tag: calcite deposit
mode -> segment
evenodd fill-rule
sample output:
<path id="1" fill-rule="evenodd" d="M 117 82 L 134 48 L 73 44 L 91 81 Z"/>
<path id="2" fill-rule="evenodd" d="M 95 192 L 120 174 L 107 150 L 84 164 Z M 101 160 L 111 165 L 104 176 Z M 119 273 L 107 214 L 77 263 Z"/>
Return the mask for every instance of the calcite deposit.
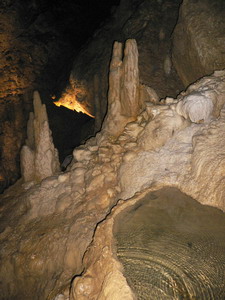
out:
<path id="1" fill-rule="evenodd" d="M 122 44 L 115 41 L 114 45 L 111 63 L 110 64 L 109 82 L 108 105 L 108 113 L 103 125 L 102 131 L 105 132 L 106 130 L 108 135 L 116 136 L 123 131 L 125 124 L 132 120 L 136 119 L 137 116 L 145 106 L 144 102 L 144 98 L 140 96 L 139 72 L 138 65 L 138 52 L 137 45 L 135 40 L 128 40 L 127 39 L 123 57 Z"/>
<path id="2" fill-rule="evenodd" d="M 1 2 L 0 23 L 0 40 L 1 50 L 0 65 L 1 69 L 0 84 L 0 151 L 1 155 L 0 168 L 0 192 L 19 178 L 20 174 L 19 154 L 26 137 L 26 125 L 29 113 L 32 109 L 32 94 L 34 89 L 38 89 L 42 96 L 42 101 L 47 104 L 48 114 L 50 125 L 61 162 L 82 141 L 100 130 L 107 110 L 108 70 L 114 40 L 124 43 L 128 39 L 133 39 L 137 41 L 139 55 L 138 69 L 138 76 L 141 83 L 140 99 L 148 97 L 148 90 L 152 88 L 157 96 L 152 98 L 176 97 L 183 89 L 201 77 L 210 74 L 215 70 L 224 68 L 224 20 L 225 8 L 223 0 L 214 1 L 208 0 L 197 1 L 187 0 L 160 0 L 156 1 L 144 0 L 127 0 L 115 1 L 116 5 L 111 11 L 111 15 L 81 48 L 81 45 L 91 33 L 99 22 L 99 14 L 106 16 L 105 8 L 110 6 L 111 1 L 105 1 L 101 4 L 91 1 L 88 5 L 96 8 L 87 10 L 82 8 L 87 1 L 76 3 L 72 0 L 67 0 L 65 4 L 60 1 L 56 1 L 53 6 L 41 1 L 10 0 Z M 59 99 L 61 93 L 61 100 L 66 100 L 67 107 L 88 113 L 91 116 L 95 116 L 95 120 L 88 120 L 83 116 L 66 112 L 65 109 L 53 107 L 51 97 Z M 94 22 L 96 26 L 88 26 L 90 20 Z M 71 100 L 76 102 L 70 105 Z"/>
<path id="3" fill-rule="evenodd" d="M 54 146 L 48 122 L 48 118 L 45 104 L 42 104 L 39 94 L 36 90 L 34 93 L 34 113 L 31 111 L 30 115 L 27 128 L 27 136 L 26 145 L 24 145 L 21 151 L 21 171 L 23 178 L 24 182 L 33 181 L 39 181 L 54 174 L 59 171 L 59 162 L 57 149 L 54 148 Z"/>
<path id="4" fill-rule="evenodd" d="M 20 0 L 0 0 L 0 7 L 0 194 L 7 187 L 15 182 L 20 176 L 20 151 L 26 139 L 26 126 L 29 114 L 32 110 L 32 95 L 34 89 L 38 89 L 42 96 L 42 101 L 47 104 L 48 115 L 51 128 L 62 159 L 67 155 L 72 148 L 79 144 L 81 140 L 89 134 L 85 132 L 84 137 L 80 137 L 80 131 L 81 123 L 68 114 L 55 113 L 51 96 L 56 95 L 62 91 L 74 58 L 77 54 L 81 46 L 100 24 L 110 13 L 111 2 L 78 1 L 68 0 L 64 1 Z M 70 122 L 76 129 L 79 122 L 79 130 L 75 133 L 71 126 L 65 126 L 65 120 L 69 116 Z M 117 0 L 111 1 L 119 3 Z M 89 9 L 85 8 L 87 4 Z M 66 133 L 68 137 L 64 138 Z"/>
<path id="5" fill-rule="evenodd" d="M 212 75 L 202 79 L 191 86 L 176 99 L 164 99 L 161 105 L 153 105 L 149 103 L 144 111 L 138 116 L 136 121 L 128 123 L 121 135 L 112 143 L 110 148 L 120 150 L 113 153 L 112 158 L 119 152 L 121 158 L 117 158 L 117 170 L 120 193 L 118 199 L 123 199 L 129 203 L 121 201 L 115 206 L 111 215 L 97 227 L 97 231 L 92 243 L 84 257 L 85 273 L 74 280 L 71 295 L 72 299 L 136 299 L 126 280 L 122 265 L 118 263 L 115 255 L 116 247 L 115 241 L 113 236 L 114 220 L 120 212 L 122 206 L 126 208 L 144 198 L 149 191 L 156 191 L 164 186 L 172 186 L 180 189 L 201 203 L 216 207 L 225 210 L 224 177 L 225 164 L 224 139 L 224 120 L 225 101 L 224 97 L 225 71 L 217 71 Z M 220 110 L 220 116 L 205 120 L 205 111 L 197 105 L 193 108 L 203 122 L 199 122 L 191 120 L 187 121 L 177 113 L 177 108 L 194 90 L 197 94 L 202 90 L 211 91 L 211 103 L 215 104 L 210 112 L 215 111 L 218 104 L 223 97 L 223 106 Z M 140 290 L 142 283 L 141 279 L 136 278 L 135 282 L 139 289 L 139 295 L 147 299 L 159 297 L 159 291 L 155 293 L 154 289 L 161 281 L 146 292 L 143 282 L 143 290 Z M 214 293 L 212 284 L 217 282 L 215 278 L 217 272 L 211 274 L 210 291 L 204 283 L 200 284 L 203 295 Z M 193 282 L 189 283 L 193 294 L 198 293 L 199 287 Z M 215 289 L 215 297 L 223 297 L 223 288 Z M 218 243 L 215 247 L 220 247 L 219 239 L 224 237 L 219 234 L 223 234 L 222 227 L 218 227 Z M 221 222 L 225 221 L 224 214 L 220 214 Z M 176 293 L 176 287 L 167 293 Z M 220 255 L 225 251 L 218 248 Z M 193 268 L 188 264 L 185 268 Z M 171 197 L 176 197 L 173 191 Z M 141 249 L 139 249 L 139 257 L 141 254 Z M 208 99 L 204 98 L 207 104 Z M 209 232 L 205 232 L 206 237 Z M 138 191 L 139 195 L 135 197 Z"/>
<path id="6" fill-rule="evenodd" d="M 4 193 L 1 197 L 1 219 L 0 280 L 3 299 L 45 299 L 49 300 L 68 299 L 72 300 L 97 299 L 105 300 L 120 299 L 135 299 L 135 292 L 129 285 L 121 263 L 117 256 L 116 244 L 113 236 L 114 216 L 120 214 L 122 205 L 128 206 L 141 200 L 146 193 L 165 187 L 174 187 L 199 202 L 198 207 L 205 205 L 213 206 L 215 211 L 219 211 L 220 218 L 224 220 L 225 202 L 225 100 L 224 96 L 225 82 L 225 70 L 217 71 L 192 85 L 175 99 L 169 97 L 158 102 L 155 91 L 151 91 L 153 101 L 145 101 L 143 106 L 132 102 L 137 100 L 136 86 L 126 85 L 126 95 L 131 95 L 131 107 L 127 111 L 129 116 L 123 124 L 113 123 L 112 115 L 119 119 L 125 118 L 121 103 L 124 99 L 118 91 L 122 79 L 129 77 L 140 87 L 137 74 L 128 75 L 137 67 L 138 54 L 135 50 L 135 40 L 127 41 L 131 48 L 132 57 L 131 67 L 123 68 L 122 78 L 116 75 L 120 73 L 122 46 L 116 41 L 110 67 L 109 109 L 101 132 L 73 151 L 73 160 L 64 173 L 55 171 L 35 184 L 29 185 L 22 179 Z M 193 93 L 202 94 L 200 105 L 188 100 Z M 218 253 L 224 252 L 223 244 Z M 37 149 L 42 140 L 38 140 Z M 28 136 L 33 136 L 30 131 Z M 30 150 L 28 154 L 32 158 Z"/>

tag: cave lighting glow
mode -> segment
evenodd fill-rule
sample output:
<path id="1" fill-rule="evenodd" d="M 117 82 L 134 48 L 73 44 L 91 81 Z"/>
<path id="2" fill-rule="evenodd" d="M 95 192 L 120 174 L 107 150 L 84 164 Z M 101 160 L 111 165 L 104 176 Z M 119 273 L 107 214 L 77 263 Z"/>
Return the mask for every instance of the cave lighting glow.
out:
<path id="1" fill-rule="evenodd" d="M 80 112 L 81 112 L 93 118 L 95 118 L 95 116 L 91 114 L 85 106 L 85 103 L 81 103 L 78 101 L 75 93 L 71 94 L 65 94 L 57 101 L 52 103 L 54 103 L 57 107 L 63 106 L 71 110 L 74 110 L 79 113 Z"/>

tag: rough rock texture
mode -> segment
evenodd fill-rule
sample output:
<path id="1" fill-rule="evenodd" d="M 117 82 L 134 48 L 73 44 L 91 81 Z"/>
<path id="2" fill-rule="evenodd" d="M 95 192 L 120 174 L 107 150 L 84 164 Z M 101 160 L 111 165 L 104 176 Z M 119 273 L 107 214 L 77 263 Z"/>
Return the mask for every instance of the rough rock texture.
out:
<path id="1" fill-rule="evenodd" d="M 54 147 L 51 135 L 51 130 L 49 129 L 48 118 L 45 104 L 42 104 L 39 94 L 36 90 L 34 93 L 34 112 L 35 113 L 31 112 L 27 128 L 27 136 L 26 145 L 24 145 L 21 151 L 21 172 L 24 182 L 33 181 L 39 181 L 45 178 L 53 175 L 59 171 L 59 166 L 58 151 Z"/>
<path id="2" fill-rule="evenodd" d="M 174 186 L 203 204 L 213 206 L 225 211 L 224 192 L 225 149 L 224 130 L 225 116 L 224 97 L 225 71 L 219 71 L 202 79 L 179 95 L 177 99 L 167 98 L 158 103 L 146 102 L 145 107 L 132 122 L 127 123 L 122 133 L 118 135 L 113 135 L 104 130 L 74 150 L 72 162 L 65 173 L 55 174 L 44 179 L 36 185 L 19 181 L 1 196 L 1 219 L 0 280 L 3 299 L 55 299 L 68 297 L 71 280 L 75 277 L 71 290 L 71 299 L 118 299 L 118 277 L 126 300 L 134 296 L 126 284 L 126 279 L 121 273 L 121 267 L 111 247 L 106 247 L 107 237 L 99 240 L 96 230 L 112 209 L 117 210 L 117 201 L 122 198 L 129 204 L 129 198 L 151 187 L 158 188 L 165 186 Z M 180 115 L 177 108 L 192 92 L 201 93 L 202 89 L 208 92 L 207 96 L 213 104 L 212 116 L 206 119 L 203 111 L 196 105 L 195 110 L 202 121 L 197 123 L 187 116 L 187 120 Z M 91 269 L 98 270 L 99 265 L 103 271 L 99 278 L 86 275 L 92 273 Z M 95 245 L 95 234 L 101 252 L 96 251 L 89 245 Z M 110 124 L 110 119 L 105 118 L 105 128 Z M 88 245 L 92 255 L 89 261 Z M 27 136 L 32 137 L 30 130 Z M 117 112 L 121 113 L 119 105 Z M 82 273 L 83 277 L 76 277 Z M 111 93 L 116 96 L 116 91 Z"/>
<path id="3" fill-rule="evenodd" d="M 18 155 L 24 141 L 25 130 L 26 123 L 26 119 L 24 116 L 24 112 L 27 113 L 25 108 L 21 105 L 21 100 L 17 97 L 11 97 L 10 101 L 5 103 L 1 102 L 0 105 L 0 132 L 1 130 L 0 139 L 0 193 L 8 186 L 17 180 L 19 175 L 19 159 Z"/>
<path id="4" fill-rule="evenodd" d="M 166 188 L 160 189 L 160 185 L 148 189 L 127 201 L 119 201 L 111 213 L 98 227 L 93 241 L 84 257 L 84 262 L 87 268 L 83 274 L 75 279 L 72 288 L 72 299 L 116 299 L 175 299 L 183 298 L 190 299 L 190 297 L 224 299 L 224 293 L 223 272 L 224 248 L 224 229 L 225 218 L 222 212 L 211 207 L 201 205 L 175 188 Z M 129 290 L 130 285 L 135 295 Z M 119 258 L 120 264 L 116 258 Z"/>
<path id="5" fill-rule="evenodd" d="M 224 25 L 225 4 L 223 0 L 214 1 L 208 0 L 198 1 L 184 0 L 180 9 L 178 22 L 173 33 L 173 49 L 172 51 L 173 63 L 180 77 L 185 85 L 186 86 L 203 76 L 208 75 L 214 71 L 225 68 L 225 57 L 224 46 L 225 42 Z"/>
<path id="6" fill-rule="evenodd" d="M 32 94 L 34 88 L 41 85 L 45 90 L 47 81 L 50 91 L 55 82 L 55 75 L 59 72 L 56 66 L 53 75 L 51 70 L 52 64 L 60 58 L 64 60 L 58 53 L 68 50 L 68 43 L 61 41 L 56 29 L 50 25 L 51 21 L 51 17 L 48 11 L 48 7 L 40 1 L 10 1 L 1 1 L 0 6 L 0 66 L 1 70 L 0 81 L 0 129 L 1 133 L 0 138 L 0 153 L 1 157 L 0 164 L 0 174 L 1 178 L 0 185 L 0 193 L 6 187 L 17 180 L 20 175 L 19 154 L 26 137 L 26 125 L 29 113 L 32 109 Z"/>
<path id="7" fill-rule="evenodd" d="M 125 210 L 114 218 L 113 235 L 115 240 L 117 255 L 124 268 L 124 274 L 130 286 L 135 293 L 138 299 L 146 299 L 150 300 L 161 299 L 189 299 L 193 298 L 200 299 L 222 299 L 225 297 L 224 282 L 224 277 L 225 241 L 225 231 L 224 233 L 225 219 L 224 215 L 220 210 L 207 206 L 203 206 L 188 196 L 182 193 L 176 188 L 166 188 L 149 193 L 136 203 Z"/>
<path id="8" fill-rule="evenodd" d="M 146 126 L 139 138 L 139 144 L 144 151 L 136 153 L 136 148 L 134 152 L 129 154 L 127 161 L 120 169 L 120 181 L 123 187 L 122 189 L 126 191 L 123 197 L 128 198 L 134 195 L 137 190 L 141 190 L 146 187 L 147 182 L 154 179 L 160 182 L 166 180 L 167 184 L 173 185 L 178 183 L 180 188 L 203 203 L 212 203 L 212 199 L 217 198 L 217 207 L 224 209 L 224 199 L 223 179 L 220 177 L 221 173 L 221 169 L 217 167 L 213 167 L 215 162 L 220 158 L 223 157 L 221 145 L 225 142 L 221 137 L 223 133 L 222 125 L 224 121 L 223 117 L 224 103 L 224 71 L 217 71 L 213 76 L 205 77 L 194 85 L 189 87 L 187 91 L 178 96 L 178 100 L 185 102 L 186 97 L 194 91 L 198 93 L 197 88 L 207 90 L 206 85 L 209 84 L 208 89 L 210 92 L 210 85 L 215 86 L 211 99 L 212 103 L 215 95 L 219 92 L 220 96 L 215 98 L 221 106 L 220 99 L 223 99 L 223 109 L 221 109 L 219 119 L 214 119 L 210 122 L 206 122 L 198 124 L 190 123 L 188 127 L 176 112 L 177 108 L 180 102 L 176 105 L 177 100 L 165 106 L 152 107 L 151 113 L 155 116 Z M 208 169 L 213 168 L 215 180 L 218 172 L 221 182 L 211 180 L 211 173 L 206 172 L 204 176 L 204 195 L 199 191 L 198 197 L 196 197 L 195 188 L 196 185 L 198 190 L 203 183 L 198 182 L 202 177 L 198 177 L 199 179 L 191 182 L 189 176 L 186 172 L 194 171 L 201 174 Z M 203 151 L 204 146 L 199 144 L 208 144 L 205 151 L 212 154 L 211 159 L 207 156 L 202 157 L 202 151 L 198 152 L 197 148 L 201 147 Z M 199 114 L 199 120 L 204 120 L 204 112 L 201 108 L 194 111 Z M 197 166 L 193 160 L 193 157 L 197 157 L 202 162 Z M 141 173 L 141 177 L 130 180 L 134 173 L 138 174 Z M 218 132 L 211 137 L 204 133 L 214 131 Z M 213 139 L 214 147 L 210 146 Z M 215 107 L 215 111 L 218 103 L 215 101 Z M 223 170 L 223 164 L 220 160 L 221 167 Z M 193 141 L 198 140 L 198 145 L 199 146 Z M 206 188 L 213 185 L 212 189 Z M 148 151 L 150 150 L 156 150 L 156 152 Z M 169 100 L 165 98 L 165 103 Z M 176 168 L 179 164 L 179 170 Z M 218 193 L 214 192 L 219 189 Z M 207 163 L 203 163 L 206 159 Z"/>

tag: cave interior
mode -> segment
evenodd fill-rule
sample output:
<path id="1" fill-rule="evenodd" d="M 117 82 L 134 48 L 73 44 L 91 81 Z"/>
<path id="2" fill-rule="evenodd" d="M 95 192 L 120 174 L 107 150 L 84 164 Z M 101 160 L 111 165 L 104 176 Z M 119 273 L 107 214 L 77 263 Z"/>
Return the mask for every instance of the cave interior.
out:
<path id="1" fill-rule="evenodd" d="M 2 300 L 38 299 L 55 300 L 108 300 L 225 299 L 225 215 L 225 54 L 224 50 L 225 36 L 224 20 L 225 4 L 224 0 L 65 0 L 2 0 L 0 4 L 0 156 L 0 291 Z"/>

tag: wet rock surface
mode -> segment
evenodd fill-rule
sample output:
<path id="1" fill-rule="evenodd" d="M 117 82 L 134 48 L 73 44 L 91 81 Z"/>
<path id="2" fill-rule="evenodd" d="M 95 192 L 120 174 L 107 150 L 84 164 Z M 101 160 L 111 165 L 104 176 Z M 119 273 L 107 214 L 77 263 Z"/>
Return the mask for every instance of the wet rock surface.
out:
<path id="1" fill-rule="evenodd" d="M 130 286 L 139 299 L 223 299 L 225 296 L 224 274 L 225 252 L 225 217 L 223 213 L 216 209 L 201 205 L 191 198 L 174 188 L 165 188 L 158 191 L 152 192 L 147 195 L 133 206 L 123 212 L 116 218 L 114 228 L 114 236 L 116 241 L 117 255 L 124 268 L 124 274 Z"/>

